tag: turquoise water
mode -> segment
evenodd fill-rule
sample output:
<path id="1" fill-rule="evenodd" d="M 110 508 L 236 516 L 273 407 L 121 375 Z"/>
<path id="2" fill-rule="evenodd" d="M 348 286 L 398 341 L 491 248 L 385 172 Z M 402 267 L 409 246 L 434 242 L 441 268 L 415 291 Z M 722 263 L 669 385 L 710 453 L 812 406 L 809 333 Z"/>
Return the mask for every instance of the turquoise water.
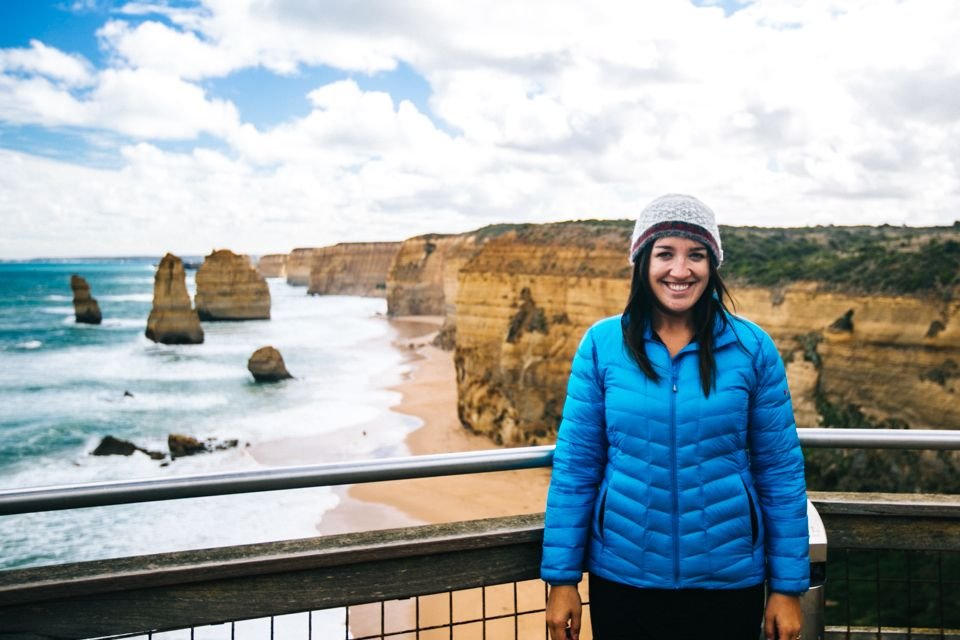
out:
<path id="1" fill-rule="evenodd" d="M 404 438 L 419 422 L 388 410 L 400 396 L 387 388 L 400 382 L 408 366 L 392 343 L 396 333 L 384 319 L 385 300 L 342 296 L 312 297 L 278 279 L 268 280 L 272 298 L 272 320 L 228 323 L 204 323 L 205 341 L 202 345 L 157 345 L 143 336 L 152 300 L 154 261 L 145 259 L 0 264 L 0 489 L 92 482 L 262 468 L 255 454 L 278 441 L 305 443 L 287 463 L 296 464 L 405 455 Z M 332 488 L 311 489 L 0 517 L 0 568 L 6 568 L 316 535 L 316 525 L 339 500 Z M 200 438 L 239 439 L 246 447 L 178 460 L 165 466 L 145 455 L 96 457 L 89 454 L 106 434 L 126 439 L 149 449 L 165 451 L 168 433 L 183 433 Z M 295 379 L 272 385 L 254 385 L 245 363 L 254 350 L 269 343 L 279 349 Z M 104 316 L 101 326 L 75 324 L 69 278 L 75 272 L 87 280 Z M 193 272 L 188 271 L 188 290 L 194 293 Z"/>

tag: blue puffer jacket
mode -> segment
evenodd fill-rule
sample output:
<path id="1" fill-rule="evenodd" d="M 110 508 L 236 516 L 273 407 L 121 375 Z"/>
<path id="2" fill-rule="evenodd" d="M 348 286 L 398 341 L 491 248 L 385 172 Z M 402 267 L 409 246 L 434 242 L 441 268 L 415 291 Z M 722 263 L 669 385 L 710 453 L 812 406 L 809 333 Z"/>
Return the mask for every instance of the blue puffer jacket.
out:
<path id="1" fill-rule="evenodd" d="M 783 363 L 770 337 L 754 324 L 730 315 L 726 324 L 718 321 L 715 336 L 716 388 L 705 398 L 701 386 L 696 342 L 688 345 L 671 359 L 666 347 L 648 329 L 645 344 L 650 363 L 660 375 L 659 383 L 647 379 L 625 348 L 620 315 L 597 322 L 585 335 L 574 358 L 556 449 L 547 503 L 541 575 L 550 584 L 579 583 L 584 569 L 604 578 L 643 588 L 743 588 L 768 580 L 772 591 L 795 594 L 809 589 L 808 538 L 803 464 Z"/>

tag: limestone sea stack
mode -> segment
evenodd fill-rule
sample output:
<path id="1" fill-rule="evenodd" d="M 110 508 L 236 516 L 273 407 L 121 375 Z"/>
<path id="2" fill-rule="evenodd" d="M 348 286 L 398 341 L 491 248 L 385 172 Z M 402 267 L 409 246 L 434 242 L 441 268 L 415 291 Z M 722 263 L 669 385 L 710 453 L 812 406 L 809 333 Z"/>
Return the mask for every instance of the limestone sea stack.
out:
<path id="1" fill-rule="evenodd" d="M 256 382 L 276 382 L 294 377 L 287 370 L 280 352 L 272 346 L 265 346 L 254 352 L 248 361 L 248 369 L 253 376 Z"/>
<path id="2" fill-rule="evenodd" d="M 217 250 L 206 257 L 196 274 L 196 290 L 195 305 L 198 316 L 202 320 L 225 321 L 269 319 L 271 301 L 269 289 L 264 278 L 251 264 L 248 258 L 234 253 L 228 250 Z"/>
<path id="3" fill-rule="evenodd" d="M 203 342 L 204 335 L 197 312 L 193 308 L 186 287 L 185 269 L 180 258 L 168 252 L 160 262 L 155 277 L 153 304 L 148 320 L 145 334 L 150 340 L 165 344 L 198 344 Z"/>
<path id="4" fill-rule="evenodd" d="M 71 287 L 73 294 L 73 302 L 75 313 L 76 323 L 99 324 L 102 322 L 102 315 L 97 302 L 91 295 L 89 285 L 85 279 L 77 274 L 71 275 Z"/>

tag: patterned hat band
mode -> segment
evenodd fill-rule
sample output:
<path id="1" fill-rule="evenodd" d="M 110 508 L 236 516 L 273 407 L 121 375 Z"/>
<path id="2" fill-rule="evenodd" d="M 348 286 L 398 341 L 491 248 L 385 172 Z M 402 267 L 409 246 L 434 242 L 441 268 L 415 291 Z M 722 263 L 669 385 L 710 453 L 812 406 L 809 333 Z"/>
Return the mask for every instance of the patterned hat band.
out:
<path id="1" fill-rule="evenodd" d="M 720 262 L 719 255 L 719 249 L 716 242 L 710 233 L 699 225 L 678 221 L 666 221 L 654 225 L 647 229 L 640 237 L 636 239 L 631 247 L 630 256 L 630 261 L 635 262 L 639 254 L 645 246 L 662 237 L 677 236 L 703 243 L 709 251 L 712 260 L 715 266 L 719 266 Z"/>
<path id="2" fill-rule="evenodd" d="M 665 236 L 681 236 L 703 243 L 709 250 L 714 265 L 718 267 L 722 264 L 724 258 L 719 229 L 714 211 L 695 197 L 681 194 L 667 194 L 654 200 L 641 211 L 635 225 L 631 240 L 630 261 L 635 263 L 637 255 L 654 239 Z"/>

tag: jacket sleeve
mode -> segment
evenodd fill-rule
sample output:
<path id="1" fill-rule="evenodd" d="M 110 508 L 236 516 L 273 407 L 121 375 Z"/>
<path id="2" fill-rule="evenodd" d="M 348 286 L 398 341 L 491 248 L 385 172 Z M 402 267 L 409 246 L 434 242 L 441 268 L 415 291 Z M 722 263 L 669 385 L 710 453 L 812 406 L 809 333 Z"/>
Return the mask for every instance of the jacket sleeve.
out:
<path id="1" fill-rule="evenodd" d="M 754 477 L 765 529 L 765 549 L 767 565 L 767 577 L 771 591 L 790 594 L 800 594 L 809 588 L 809 547 L 804 470 L 804 461 L 796 429 L 784 365 L 772 340 L 764 333 L 760 333 L 760 346 L 754 358 L 757 383 L 751 398 L 749 422 L 749 443 L 751 458 L 751 470 Z"/>
<path id="2" fill-rule="evenodd" d="M 559 428 L 546 507 L 541 574 L 542 579 L 551 584 L 576 584 L 581 580 L 594 505 L 606 460 L 606 438 L 603 399 L 603 383 L 597 367 L 596 347 L 590 330 L 581 342 L 573 361 L 561 423 Z"/>

